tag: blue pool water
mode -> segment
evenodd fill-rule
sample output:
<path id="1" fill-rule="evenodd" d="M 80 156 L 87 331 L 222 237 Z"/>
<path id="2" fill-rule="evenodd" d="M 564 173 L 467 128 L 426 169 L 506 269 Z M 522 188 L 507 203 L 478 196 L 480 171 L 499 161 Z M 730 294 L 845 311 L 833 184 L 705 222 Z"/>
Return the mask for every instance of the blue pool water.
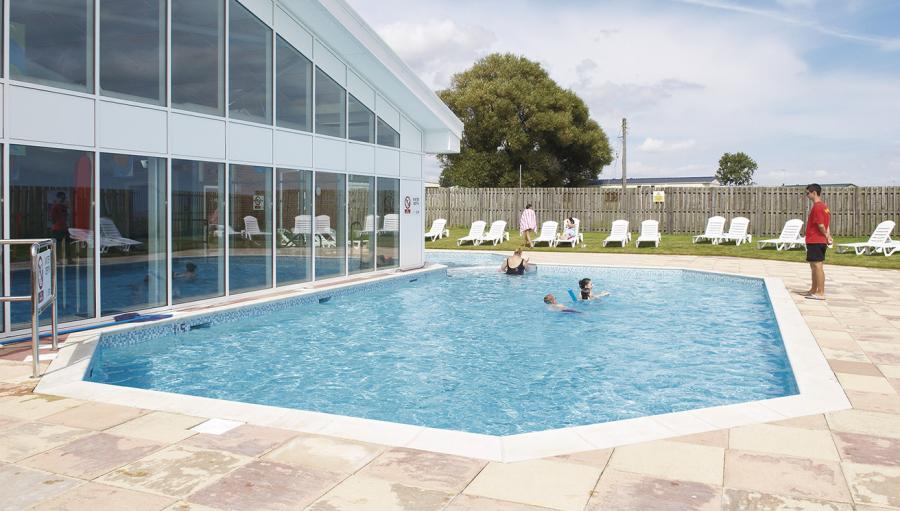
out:
<path id="1" fill-rule="evenodd" d="M 524 277 L 507 277 L 486 266 L 465 268 L 460 261 L 437 254 L 428 258 L 455 264 L 446 275 L 438 274 L 292 308 L 127 345 L 100 343 L 87 379 L 97 382 L 495 435 L 505 435 L 594 423 L 795 394 L 797 389 L 762 281 L 674 270 L 543 267 Z M 541 301 L 548 291 L 562 300 L 582 276 L 594 278 L 595 290 L 608 289 L 612 296 L 595 303 L 573 305 L 581 314 L 550 312 Z M 485 255 L 470 263 L 495 266 L 500 259 Z"/>

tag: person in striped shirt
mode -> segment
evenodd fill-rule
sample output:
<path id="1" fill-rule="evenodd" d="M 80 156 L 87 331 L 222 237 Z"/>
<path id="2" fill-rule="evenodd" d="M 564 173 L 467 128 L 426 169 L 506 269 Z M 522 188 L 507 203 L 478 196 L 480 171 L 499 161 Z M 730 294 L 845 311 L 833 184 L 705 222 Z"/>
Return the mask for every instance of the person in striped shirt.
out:
<path id="1" fill-rule="evenodd" d="M 537 227 L 536 222 L 536 216 L 531 204 L 527 204 L 521 215 L 519 223 L 520 234 L 525 237 L 525 243 L 531 248 L 533 248 L 532 236 L 536 231 Z"/>

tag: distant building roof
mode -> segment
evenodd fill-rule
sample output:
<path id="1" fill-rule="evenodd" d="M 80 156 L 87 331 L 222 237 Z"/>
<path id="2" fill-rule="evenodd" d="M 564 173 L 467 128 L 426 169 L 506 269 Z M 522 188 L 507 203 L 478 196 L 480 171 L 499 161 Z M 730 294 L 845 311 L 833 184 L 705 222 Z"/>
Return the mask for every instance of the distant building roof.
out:
<path id="1" fill-rule="evenodd" d="M 627 178 L 627 184 L 632 186 L 639 185 L 671 185 L 684 184 L 707 183 L 711 184 L 714 183 L 719 184 L 715 176 L 701 176 L 697 177 L 667 177 L 645 178 Z M 621 179 L 597 179 L 589 181 L 591 186 L 608 186 L 621 184 Z"/>
<path id="2" fill-rule="evenodd" d="M 828 187 L 831 188 L 840 188 L 853 187 L 857 187 L 858 185 L 851 183 L 820 183 L 818 184 L 824 188 Z M 809 183 L 805 184 L 797 184 L 781 185 L 787 187 L 806 187 Z"/>

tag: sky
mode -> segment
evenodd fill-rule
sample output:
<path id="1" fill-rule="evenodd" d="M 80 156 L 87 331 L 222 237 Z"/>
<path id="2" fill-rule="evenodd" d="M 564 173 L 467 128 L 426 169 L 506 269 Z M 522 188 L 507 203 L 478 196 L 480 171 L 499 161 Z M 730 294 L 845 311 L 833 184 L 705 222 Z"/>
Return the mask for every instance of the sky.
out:
<path id="1" fill-rule="evenodd" d="M 581 96 L 619 154 L 621 118 L 628 118 L 627 165 L 629 177 L 713 175 L 722 153 L 744 151 L 760 164 L 754 180 L 765 185 L 850 182 L 862 185 L 900 185 L 900 0 L 482 0 L 347 0 L 430 87 L 436 90 L 447 87 L 453 74 L 467 69 L 479 58 L 493 52 L 511 52 L 541 63 L 555 81 Z M 603 170 L 601 178 L 620 177 L 621 158 Z M 436 180 L 440 170 L 434 162 L 428 165 L 427 179 Z"/>

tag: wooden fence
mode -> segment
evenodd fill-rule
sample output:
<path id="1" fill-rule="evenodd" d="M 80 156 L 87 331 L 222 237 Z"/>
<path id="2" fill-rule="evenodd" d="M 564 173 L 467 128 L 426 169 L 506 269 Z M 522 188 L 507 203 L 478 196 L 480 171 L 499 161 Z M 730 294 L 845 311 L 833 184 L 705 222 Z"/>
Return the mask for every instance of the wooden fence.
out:
<path id="1" fill-rule="evenodd" d="M 701 233 L 709 216 L 720 215 L 730 219 L 737 216 L 750 218 L 750 232 L 756 235 L 779 233 L 785 221 L 792 218 L 806 219 L 809 206 L 803 187 L 743 187 L 680 188 L 672 187 L 644 187 L 628 189 L 624 194 L 620 188 L 428 188 L 426 195 L 427 224 L 437 218 L 445 218 L 450 226 L 467 226 L 476 220 L 492 221 L 505 220 L 511 230 L 517 229 L 519 214 L 526 204 L 533 204 L 539 223 L 545 220 L 561 221 L 567 217 L 579 218 L 584 231 L 608 231 L 613 220 L 622 218 L 631 221 L 632 230 L 638 230 L 639 221 L 650 219 L 658 220 L 663 233 Z M 882 220 L 892 220 L 900 224 L 900 187 L 848 187 L 824 189 L 823 195 L 832 213 L 831 229 L 836 236 L 867 236 Z M 665 191 L 665 202 L 653 202 L 653 191 Z"/>

